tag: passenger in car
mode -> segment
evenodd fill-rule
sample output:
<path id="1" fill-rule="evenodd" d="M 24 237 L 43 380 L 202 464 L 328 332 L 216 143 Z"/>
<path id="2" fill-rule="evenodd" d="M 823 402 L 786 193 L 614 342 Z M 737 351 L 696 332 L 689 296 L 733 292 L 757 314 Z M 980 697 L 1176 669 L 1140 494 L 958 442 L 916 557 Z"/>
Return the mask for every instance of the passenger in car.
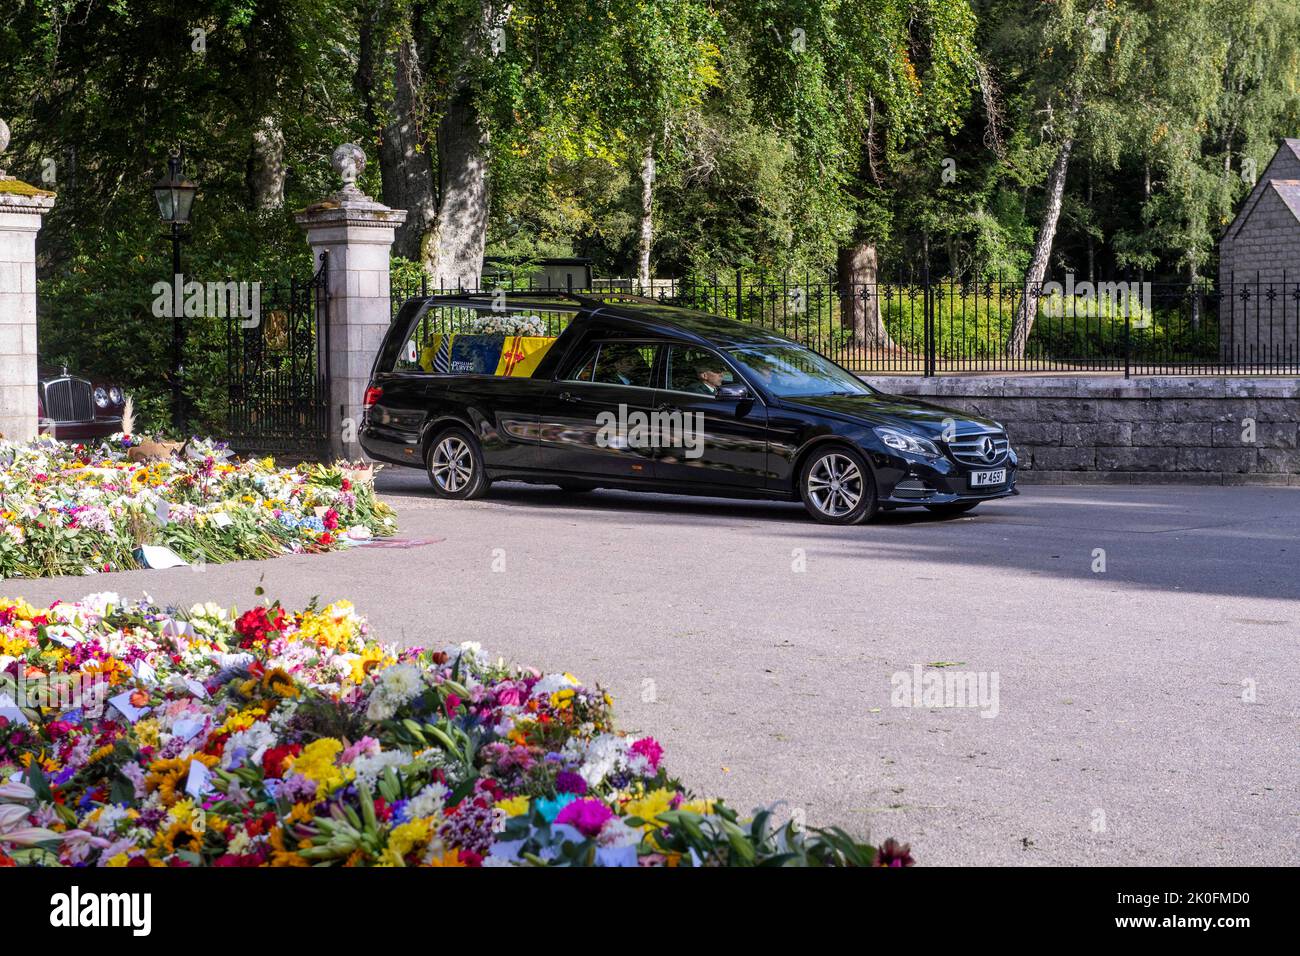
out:
<path id="1" fill-rule="evenodd" d="M 637 350 L 629 350 L 624 353 L 616 356 L 611 372 L 617 384 L 645 387 L 649 386 L 652 378 L 650 365 L 642 355 Z"/>

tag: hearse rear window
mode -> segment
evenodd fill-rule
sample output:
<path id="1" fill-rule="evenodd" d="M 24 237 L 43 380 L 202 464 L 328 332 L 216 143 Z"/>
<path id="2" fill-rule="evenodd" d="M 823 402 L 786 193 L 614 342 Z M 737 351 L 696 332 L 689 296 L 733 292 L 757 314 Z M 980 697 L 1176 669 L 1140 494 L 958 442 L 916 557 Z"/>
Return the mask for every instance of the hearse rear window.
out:
<path id="1" fill-rule="evenodd" d="M 417 315 L 393 358 L 391 370 L 396 372 L 453 374 L 458 373 L 529 375 L 569 321 L 577 315 L 576 310 L 539 309 L 530 307 L 495 310 L 486 302 L 483 307 L 458 305 L 431 305 Z"/>

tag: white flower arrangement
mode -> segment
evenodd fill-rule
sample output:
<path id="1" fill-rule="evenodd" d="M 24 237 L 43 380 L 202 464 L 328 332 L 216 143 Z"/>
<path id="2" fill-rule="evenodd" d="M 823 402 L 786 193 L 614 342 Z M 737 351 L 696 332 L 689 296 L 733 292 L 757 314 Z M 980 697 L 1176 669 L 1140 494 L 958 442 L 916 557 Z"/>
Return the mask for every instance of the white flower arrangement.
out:
<path id="1" fill-rule="evenodd" d="M 419 694 L 425 686 L 420 670 L 412 665 L 400 664 L 388 668 L 384 670 L 370 698 L 367 710 L 367 717 L 372 720 L 385 720 L 391 718 L 402 705 Z"/>
<path id="2" fill-rule="evenodd" d="M 544 337 L 548 334 L 545 321 L 539 315 L 479 315 L 465 320 L 458 331 L 461 334 Z"/>

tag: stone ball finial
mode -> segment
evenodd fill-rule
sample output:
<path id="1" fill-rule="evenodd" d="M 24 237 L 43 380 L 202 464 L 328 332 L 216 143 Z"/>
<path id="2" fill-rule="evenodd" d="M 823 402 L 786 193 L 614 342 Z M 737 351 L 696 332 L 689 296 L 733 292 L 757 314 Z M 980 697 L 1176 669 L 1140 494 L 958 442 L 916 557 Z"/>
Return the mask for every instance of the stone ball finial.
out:
<path id="1" fill-rule="evenodd" d="M 334 150 L 331 159 L 332 166 L 341 178 L 345 188 L 351 186 L 355 186 L 356 181 L 364 171 L 366 164 L 366 157 L 364 151 L 357 145 L 350 143 L 345 143 Z"/>
<path id="2" fill-rule="evenodd" d="M 4 153 L 11 141 L 10 129 L 4 121 L 0 119 L 0 153 Z"/>

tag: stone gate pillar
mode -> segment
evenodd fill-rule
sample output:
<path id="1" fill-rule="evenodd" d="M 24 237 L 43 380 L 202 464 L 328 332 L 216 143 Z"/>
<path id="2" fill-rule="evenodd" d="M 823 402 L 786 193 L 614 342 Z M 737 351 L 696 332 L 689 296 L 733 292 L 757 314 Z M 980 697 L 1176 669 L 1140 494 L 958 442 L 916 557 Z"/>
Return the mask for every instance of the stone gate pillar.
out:
<path id="1" fill-rule="evenodd" d="M 355 184 L 366 163 L 361 148 L 347 143 L 335 150 L 331 163 L 343 180 L 343 189 L 295 214 L 296 222 L 305 230 L 317 269 L 323 256 L 328 256 L 328 351 L 321 359 L 327 363 L 330 386 L 329 431 L 331 455 L 355 460 L 363 457 L 357 436 L 362 414 L 364 393 L 374 359 L 390 323 L 390 251 L 396 228 L 405 221 L 407 211 L 390 209 L 366 195 Z"/>
<path id="2" fill-rule="evenodd" d="M 37 348 L 35 243 L 44 216 L 54 204 L 54 193 L 36 188 L 7 175 L 0 168 L 0 434 L 9 439 L 24 440 L 35 437 L 37 430 L 38 377 Z M 10 136 L 7 125 L 0 120 L 0 155 L 8 147 Z"/>

